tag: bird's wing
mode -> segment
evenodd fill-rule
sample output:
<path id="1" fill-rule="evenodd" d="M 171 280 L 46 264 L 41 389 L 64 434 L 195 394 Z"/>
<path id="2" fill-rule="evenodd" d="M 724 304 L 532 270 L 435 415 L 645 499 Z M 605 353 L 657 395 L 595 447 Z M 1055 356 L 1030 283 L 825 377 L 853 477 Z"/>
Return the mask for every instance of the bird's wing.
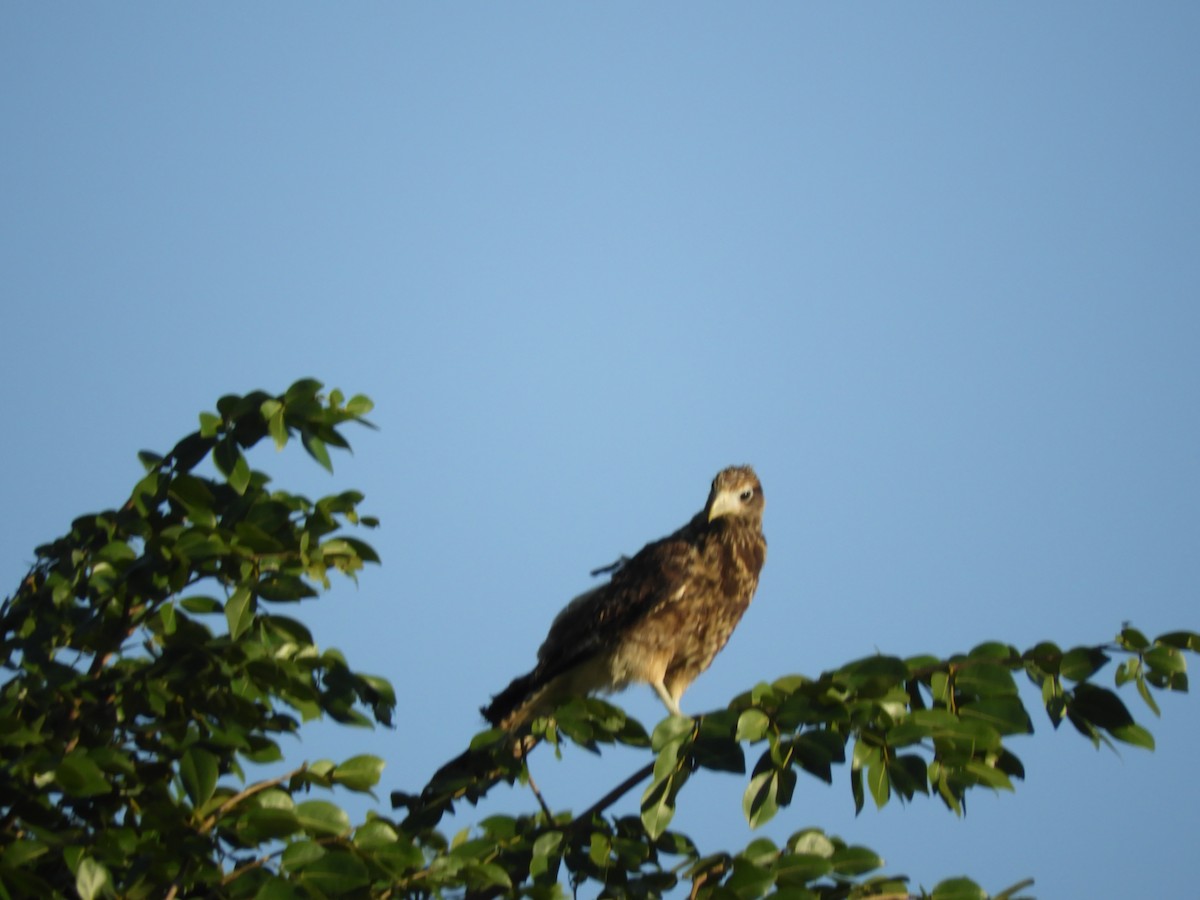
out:
<path id="1" fill-rule="evenodd" d="M 686 580 L 697 551 L 685 527 L 675 534 L 647 545 L 615 572 L 609 582 L 577 597 L 559 613 L 538 653 L 537 681 L 545 683 L 618 644 L 621 638 L 634 624 L 665 599 L 675 595 Z"/>

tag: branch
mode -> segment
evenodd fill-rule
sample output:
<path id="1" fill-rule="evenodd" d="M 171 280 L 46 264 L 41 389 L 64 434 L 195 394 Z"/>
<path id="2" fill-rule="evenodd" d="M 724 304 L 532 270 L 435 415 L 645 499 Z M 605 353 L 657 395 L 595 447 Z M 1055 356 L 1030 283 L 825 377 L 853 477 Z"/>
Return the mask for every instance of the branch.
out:
<path id="1" fill-rule="evenodd" d="M 653 773 L 655 763 L 651 762 L 642 767 L 606 794 L 590 807 L 579 815 L 567 826 L 566 830 L 572 830 L 586 822 L 590 822 L 593 817 L 606 809 L 623 796 L 630 790 Z"/>
<path id="2" fill-rule="evenodd" d="M 295 769 L 276 778 L 255 783 L 227 800 L 211 815 L 203 822 L 199 829 L 200 833 L 205 833 L 211 830 L 224 814 L 245 799 L 269 788 L 274 787 L 300 774 L 306 770 L 307 762 Z"/>

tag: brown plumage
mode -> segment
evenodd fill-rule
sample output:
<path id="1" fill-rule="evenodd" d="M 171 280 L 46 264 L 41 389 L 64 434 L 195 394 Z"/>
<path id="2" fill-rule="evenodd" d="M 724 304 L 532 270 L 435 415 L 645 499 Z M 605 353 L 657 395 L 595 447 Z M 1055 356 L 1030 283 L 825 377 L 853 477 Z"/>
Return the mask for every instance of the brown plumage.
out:
<path id="1" fill-rule="evenodd" d="M 651 543 L 616 568 L 608 582 L 575 598 L 558 614 L 538 652 L 537 666 L 514 681 L 481 711 L 491 724 L 514 730 L 535 716 L 547 714 L 569 697 L 620 690 L 633 683 L 649 683 L 672 714 L 682 716 L 678 701 L 691 682 L 707 668 L 726 642 L 751 601 L 766 554 L 766 542 L 761 530 L 764 496 L 758 479 L 750 466 L 724 468 L 713 481 L 705 508 L 674 533 Z"/>

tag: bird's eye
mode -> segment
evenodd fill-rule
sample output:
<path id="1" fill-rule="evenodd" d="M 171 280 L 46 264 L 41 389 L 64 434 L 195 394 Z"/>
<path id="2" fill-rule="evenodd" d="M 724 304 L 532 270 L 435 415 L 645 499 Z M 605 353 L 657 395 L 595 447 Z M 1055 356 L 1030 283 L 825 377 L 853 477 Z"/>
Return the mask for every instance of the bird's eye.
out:
<path id="1" fill-rule="evenodd" d="M 752 488 L 748 488 L 743 490 L 739 496 L 739 499 L 743 502 L 749 502 L 753 498 L 754 494 L 754 490 Z"/>

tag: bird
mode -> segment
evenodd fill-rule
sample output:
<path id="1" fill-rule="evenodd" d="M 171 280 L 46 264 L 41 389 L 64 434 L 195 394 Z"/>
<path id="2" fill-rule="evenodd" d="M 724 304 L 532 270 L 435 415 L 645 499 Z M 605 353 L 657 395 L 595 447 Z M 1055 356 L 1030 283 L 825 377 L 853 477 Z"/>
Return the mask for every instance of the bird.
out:
<path id="1" fill-rule="evenodd" d="M 704 508 L 672 534 L 647 544 L 637 554 L 592 573 L 610 573 L 608 581 L 573 598 L 557 615 L 537 653 L 537 663 L 529 673 L 516 678 L 480 711 L 491 725 L 512 732 L 537 717 L 551 715 L 558 705 L 573 697 L 620 691 L 634 683 L 649 683 L 672 716 L 684 716 L 679 703 L 684 691 L 710 664 L 729 639 L 754 596 L 767 553 L 761 524 L 765 502 L 761 483 L 750 465 L 726 467 L 714 477 Z"/>

